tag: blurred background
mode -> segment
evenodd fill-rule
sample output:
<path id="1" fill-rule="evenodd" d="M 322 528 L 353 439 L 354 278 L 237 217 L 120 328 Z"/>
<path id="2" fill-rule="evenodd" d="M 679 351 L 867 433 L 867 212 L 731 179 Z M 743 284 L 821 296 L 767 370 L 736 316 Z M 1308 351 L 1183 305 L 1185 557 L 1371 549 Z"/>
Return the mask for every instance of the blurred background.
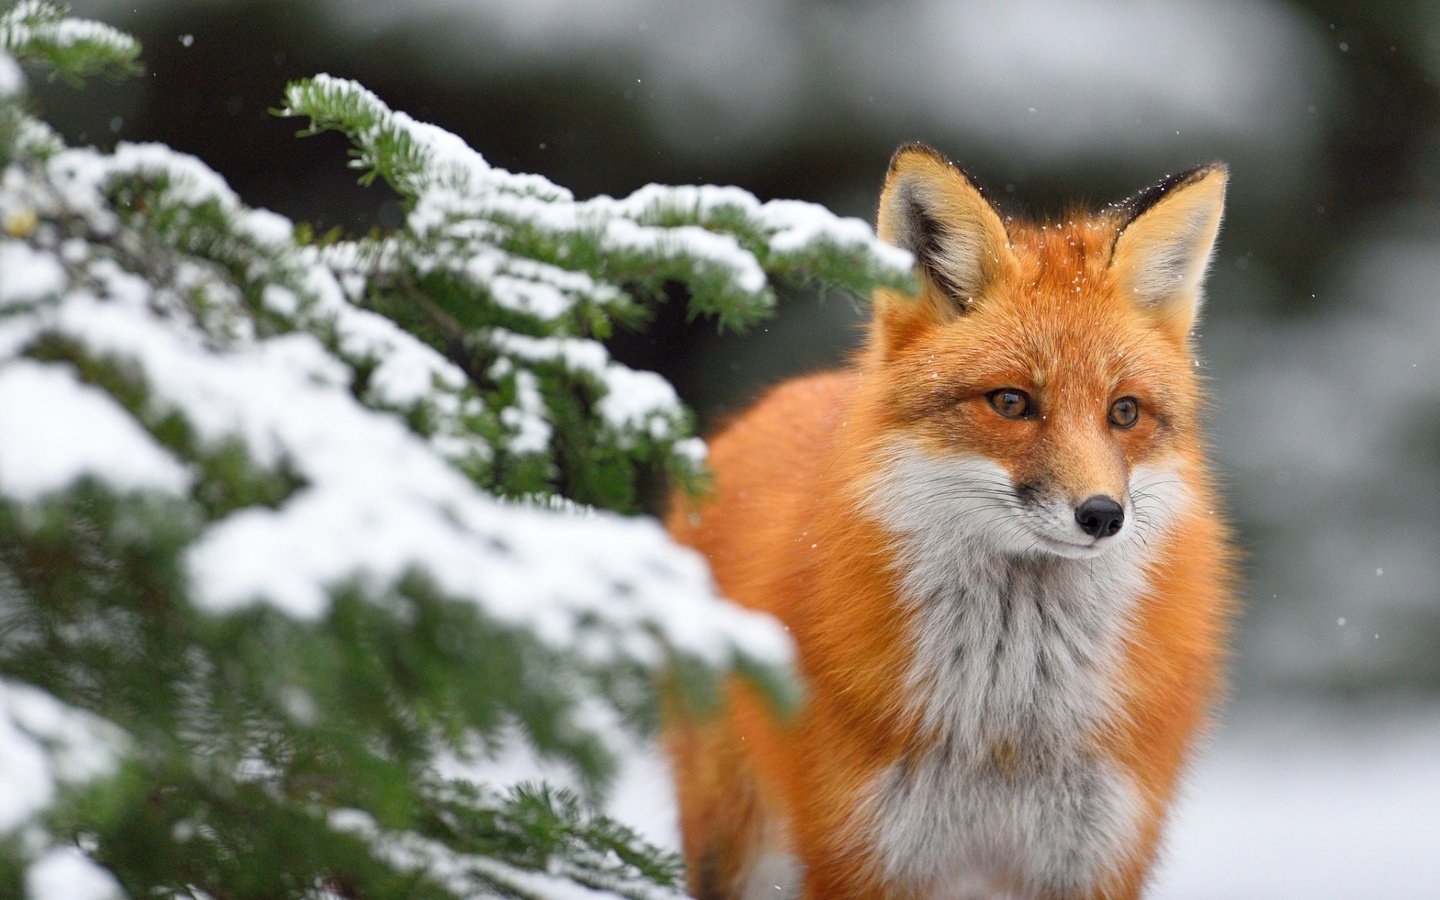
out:
<path id="1" fill-rule="evenodd" d="M 581 195 L 624 195 L 648 182 L 740 184 L 762 198 L 797 197 L 870 220 L 889 154 L 901 141 L 922 140 L 944 150 L 1016 212 L 1038 215 L 1120 199 L 1172 171 L 1215 158 L 1230 163 L 1233 182 L 1202 341 L 1215 401 L 1210 432 L 1246 551 L 1245 609 L 1236 646 L 1234 689 L 1214 746 L 1194 775 L 1155 894 L 1161 897 L 1440 896 L 1440 519 L 1440 3 L 1423 0 L 1006 0 L 734 0 L 700 3 L 635 0 L 76 0 L 74 12 L 116 25 L 143 40 L 147 75 L 135 82 L 37 88 L 42 113 L 72 142 L 161 141 L 206 160 L 249 204 L 350 231 L 399 224 L 402 210 L 383 187 L 357 188 L 339 137 L 294 138 L 301 123 L 269 116 L 288 79 L 324 72 L 358 79 L 394 107 L 457 133 L 499 167 L 542 174 Z M 662 312 L 651 332 L 617 340 L 615 351 L 630 364 L 662 371 L 710 425 L 783 376 L 840 361 L 856 342 L 862 311 L 846 298 L 795 299 L 762 331 L 737 338 Z"/>

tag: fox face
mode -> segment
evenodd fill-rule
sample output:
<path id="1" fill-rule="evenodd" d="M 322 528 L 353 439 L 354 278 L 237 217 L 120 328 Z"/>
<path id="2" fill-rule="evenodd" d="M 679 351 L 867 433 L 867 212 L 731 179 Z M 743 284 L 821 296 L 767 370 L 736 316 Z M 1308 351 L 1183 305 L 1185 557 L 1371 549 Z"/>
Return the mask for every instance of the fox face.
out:
<path id="1" fill-rule="evenodd" d="M 1199 386 L 1190 339 L 1222 212 L 1226 172 L 1219 164 L 1186 171 L 1099 215 L 1078 214 L 1042 226 L 1004 219 L 966 176 L 932 149 L 911 145 L 896 153 L 880 203 L 879 226 L 881 237 L 916 254 L 920 283 L 918 297 L 881 292 L 862 373 L 886 419 L 877 487 L 886 518 L 903 531 L 923 530 L 940 540 L 959 534 L 1009 554 L 1094 558 L 1165 527 L 1187 500 L 1187 479 L 1199 454 Z"/>

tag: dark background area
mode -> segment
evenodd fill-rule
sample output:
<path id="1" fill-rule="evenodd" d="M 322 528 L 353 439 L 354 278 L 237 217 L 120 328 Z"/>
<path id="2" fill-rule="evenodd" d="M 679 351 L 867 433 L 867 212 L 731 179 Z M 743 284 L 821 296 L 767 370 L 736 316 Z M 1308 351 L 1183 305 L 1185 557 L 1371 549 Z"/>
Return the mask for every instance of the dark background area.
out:
<path id="1" fill-rule="evenodd" d="M 283 0 L 87 1 L 74 8 L 142 39 L 146 75 L 121 84 L 41 84 L 34 92 L 42 114 L 72 142 L 158 141 L 199 157 L 223 175 L 246 203 L 352 233 L 400 224 L 403 211 L 384 187 L 359 188 L 339 137 L 295 138 L 304 122 L 273 117 L 287 80 L 322 72 L 358 79 L 393 107 L 454 132 L 501 168 L 539 173 L 581 195 L 623 195 L 649 182 L 738 184 L 762 198 L 797 197 L 869 220 L 889 155 L 901 141 L 923 140 L 945 150 L 1018 214 L 1056 215 L 1072 203 L 1116 201 L 1172 171 L 1218 157 L 1232 166 L 1232 188 L 1202 341 L 1216 398 L 1211 434 L 1247 553 L 1246 611 L 1237 656 L 1239 697 L 1298 694 L 1348 700 L 1440 689 L 1440 186 L 1440 6 L 1420 0 L 1381 2 L 983 2 L 795 0 L 692 4 L 623 0 L 500 2 L 339 0 L 305 3 Z M 839 362 L 857 338 L 863 303 L 800 297 L 754 335 L 723 337 L 664 308 L 647 334 L 619 338 L 615 352 L 631 364 L 665 373 L 709 425 L 782 376 Z"/>

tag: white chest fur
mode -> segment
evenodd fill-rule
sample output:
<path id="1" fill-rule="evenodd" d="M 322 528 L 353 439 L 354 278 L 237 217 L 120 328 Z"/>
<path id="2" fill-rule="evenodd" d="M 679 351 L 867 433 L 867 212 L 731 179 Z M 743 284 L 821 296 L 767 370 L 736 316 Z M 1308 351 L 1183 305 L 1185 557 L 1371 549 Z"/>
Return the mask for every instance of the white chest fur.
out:
<path id="1" fill-rule="evenodd" d="M 932 740 L 898 761 L 872 783 L 859 838 L 877 853 L 886 880 L 920 894 L 941 897 L 995 896 L 1002 886 L 1020 896 L 1042 893 L 1077 894 L 1092 888 L 1134 842 L 1141 798 L 1127 774 L 1092 751 L 1094 733 L 1116 715 L 1119 701 L 1114 676 L 1132 612 L 1144 584 L 1146 540 L 1131 538 L 1102 557 L 1078 559 L 1012 552 L 1016 537 L 1005 530 L 1012 517 L 993 500 L 1009 479 L 990 462 L 934 461 L 912 451 L 897 455 L 866 499 L 869 510 L 897 536 L 903 593 L 915 609 L 907 702 L 920 715 Z M 1146 517 L 1156 527 L 1170 516 Z"/>

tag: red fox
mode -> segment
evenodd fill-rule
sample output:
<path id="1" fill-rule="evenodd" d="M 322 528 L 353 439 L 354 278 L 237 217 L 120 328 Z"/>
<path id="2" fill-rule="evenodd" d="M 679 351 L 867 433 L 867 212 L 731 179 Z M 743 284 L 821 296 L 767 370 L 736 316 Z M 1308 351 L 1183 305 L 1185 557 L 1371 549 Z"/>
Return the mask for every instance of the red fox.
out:
<path id="1" fill-rule="evenodd" d="M 1218 694 L 1232 597 L 1232 550 L 1207 470 L 1201 433 L 1202 391 L 1191 336 L 1222 215 L 1227 169 L 1215 163 L 1172 175 L 1123 204 L 1038 225 L 1004 217 L 963 172 L 930 147 L 907 144 L 894 155 L 879 204 L 878 233 L 917 259 L 918 295 L 877 290 L 866 342 L 849 368 L 783 383 L 711 440 L 714 492 L 698 504 L 677 499 L 667 522 L 674 536 L 705 554 L 722 591 L 743 605 L 777 616 L 793 636 L 808 696 L 800 713 L 781 720 L 745 685 L 733 685 L 718 719 L 672 719 L 665 738 L 675 771 L 691 890 L 700 898 L 1135 898 L 1145 883 L 1187 753 Z"/>

